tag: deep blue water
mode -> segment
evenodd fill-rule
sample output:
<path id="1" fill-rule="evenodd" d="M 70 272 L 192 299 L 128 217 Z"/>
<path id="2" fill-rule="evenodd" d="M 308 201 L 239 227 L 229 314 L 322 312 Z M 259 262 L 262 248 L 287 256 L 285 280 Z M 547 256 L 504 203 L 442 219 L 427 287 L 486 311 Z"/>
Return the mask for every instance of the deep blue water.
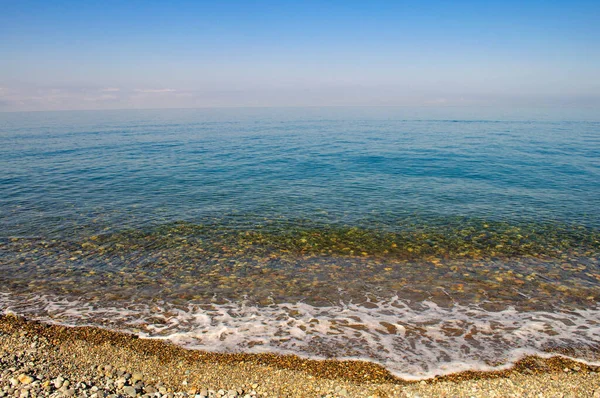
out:
<path id="1" fill-rule="evenodd" d="M 490 117 L 484 109 L 479 116 L 475 110 L 381 109 L 331 109 L 254 110 L 250 109 L 28 113 L 0 114 L 0 179 L 0 196 L 2 235 L 17 236 L 63 233 L 74 225 L 120 228 L 234 213 L 246 216 L 302 218 L 353 223 L 376 216 L 385 219 L 410 215 L 422 217 L 468 216 L 515 221 L 558 221 L 600 227 L 600 123 L 591 111 L 586 120 L 572 120 L 573 115 L 563 111 L 565 120 L 551 110 L 534 112 L 532 120 L 518 112 Z"/>
<path id="2" fill-rule="evenodd" d="M 421 377 L 473 368 L 490 369 L 498 359 L 510 362 L 525 354 L 568 349 L 579 359 L 598 360 L 593 349 L 600 341 L 600 112 L 592 109 L 390 108 L 293 108 L 277 109 L 152 110 L 29 113 L 0 113 L 0 310 L 65 324 L 91 324 L 152 336 L 167 336 L 180 345 L 216 350 L 272 351 L 319 357 L 348 357 L 374 360 L 405 377 Z"/>

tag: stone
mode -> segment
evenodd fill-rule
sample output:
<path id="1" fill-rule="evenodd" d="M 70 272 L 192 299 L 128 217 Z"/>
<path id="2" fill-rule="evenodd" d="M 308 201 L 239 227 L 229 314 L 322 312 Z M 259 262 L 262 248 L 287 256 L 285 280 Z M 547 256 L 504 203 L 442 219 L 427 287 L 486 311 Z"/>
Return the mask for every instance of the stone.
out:
<path id="1" fill-rule="evenodd" d="M 22 374 L 17 377 L 18 381 L 22 384 L 31 384 L 34 380 L 34 378 L 30 376 L 25 374 Z"/>
<path id="2" fill-rule="evenodd" d="M 131 397 L 135 397 L 137 396 L 137 392 L 135 388 L 131 386 L 127 386 L 123 388 L 123 392 L 128 396 Z"/>

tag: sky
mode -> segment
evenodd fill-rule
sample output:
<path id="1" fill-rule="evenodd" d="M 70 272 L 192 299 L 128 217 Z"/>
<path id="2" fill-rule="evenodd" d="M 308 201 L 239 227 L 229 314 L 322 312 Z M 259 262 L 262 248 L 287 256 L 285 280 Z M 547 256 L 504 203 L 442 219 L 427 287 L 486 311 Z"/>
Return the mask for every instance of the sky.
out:
<path id="1" fill-rule="evenodd" d="M 455 1 L 250 1 L 54 1 L 0 0 L 0 111 L 269 106 L 583 106 L 600 107 L 600 1 L 529 1 L 525 0 Z"/>

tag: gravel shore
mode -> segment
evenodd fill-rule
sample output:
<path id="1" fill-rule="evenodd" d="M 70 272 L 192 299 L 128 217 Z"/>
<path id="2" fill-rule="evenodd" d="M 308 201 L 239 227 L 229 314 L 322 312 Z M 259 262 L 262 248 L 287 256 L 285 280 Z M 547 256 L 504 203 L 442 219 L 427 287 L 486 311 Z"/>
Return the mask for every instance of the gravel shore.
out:
<path id="1" fill-rule="evenodd" d="M 353 361 L 313 361 L 291 356 L 240 354 L 218 354 L 184 349 L 158 340 L 140 339 L 134 336 L 88 327 L 71 328 L 32 322 L 9 315 L 0 317 L 0 397 L 276 397 L 589 397 L 600 398 L 600 369 L 557 357 L 546 359 L 531 357 L 524 359 L 509 371 L 483 373 L 469 372 L 418 382 L 409 382 L 395 378 L 382 367 L 367 362 Z"/>

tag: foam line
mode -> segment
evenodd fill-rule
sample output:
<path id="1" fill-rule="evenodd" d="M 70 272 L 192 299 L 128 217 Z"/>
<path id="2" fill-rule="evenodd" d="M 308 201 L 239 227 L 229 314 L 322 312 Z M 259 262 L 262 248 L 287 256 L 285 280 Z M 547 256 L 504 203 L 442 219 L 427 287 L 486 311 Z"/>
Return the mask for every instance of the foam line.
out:
<path id="1" fill-rule="evenodd" d="M 109 328 L 134 333 L 146 338 L 164 339 L 188 348 L 222 352 L 272 352 L 318 359 L 327 358 L 369 360 L 383 365 L 395 375 L 407 379 L 420 379 L 468 370 L 487 371 L 505 369 L 525 355 L 549 356 L 547 348 L 578 348 L 575 359 L 599 366 L 592 348 L 600 343 L 600 307 L 550 312 L 521 312 L 511 308 L 496 312 L 487 311 L 478 306 L 455 305 L 449 308 L 443 308 L 430 301 L 410 304 L 397 297 L 370 303 L 369 307 L 349 303 L 320 307 L 302 303 L 281 303 L 258 307 L 241 302 L 194 304 L 179 307 L 167 302 L 151 305 L 105 306 L 80 300 L 46 296 L 16 296 L 0 292 L 0 310 L 5 313 L 11 312 L 47 322 L 69 325 L 85 325 Z"/>

